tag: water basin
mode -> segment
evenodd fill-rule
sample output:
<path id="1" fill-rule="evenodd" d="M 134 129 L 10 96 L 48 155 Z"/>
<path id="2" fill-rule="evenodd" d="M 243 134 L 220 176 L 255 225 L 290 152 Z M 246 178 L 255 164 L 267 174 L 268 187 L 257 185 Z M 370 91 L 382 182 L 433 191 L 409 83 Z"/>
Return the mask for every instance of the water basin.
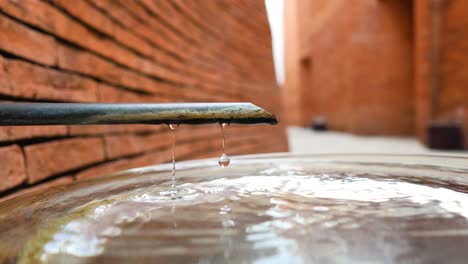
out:
<path id="1" fill-rule="evenodd" d="M 468 161 L 464 158 L 428 156 L 382 155 L 304 155 L 271 154 L 233 157 L 230 167 L 221 168 L 214 159 L 178 163 L 175 190 L 171 186 L 171 164 L 136 169 L 96 179 L 81 181 L 68 185 L 11 199 L 0 204 L 0 258 L 1 262 L 44 263 L 237 263 L 466 263 L 468 244 Z"/>

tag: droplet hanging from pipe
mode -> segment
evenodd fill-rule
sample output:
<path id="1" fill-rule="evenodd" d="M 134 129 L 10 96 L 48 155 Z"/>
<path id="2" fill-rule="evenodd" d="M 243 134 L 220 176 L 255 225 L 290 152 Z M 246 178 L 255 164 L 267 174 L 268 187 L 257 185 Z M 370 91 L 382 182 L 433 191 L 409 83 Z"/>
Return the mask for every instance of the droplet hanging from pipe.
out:
<path id="1" fill-rule="evenodd" d="M 225 135 L 224 130 L 230 125 L 227 123 L 220 123 L 221 128 L 222 132 L 222 153 L 218 160 L 218 162 L 221 167 L 225 167 L 229 166 L 230 162 L 230 160 L 229 156 L 225 154 Z"/>

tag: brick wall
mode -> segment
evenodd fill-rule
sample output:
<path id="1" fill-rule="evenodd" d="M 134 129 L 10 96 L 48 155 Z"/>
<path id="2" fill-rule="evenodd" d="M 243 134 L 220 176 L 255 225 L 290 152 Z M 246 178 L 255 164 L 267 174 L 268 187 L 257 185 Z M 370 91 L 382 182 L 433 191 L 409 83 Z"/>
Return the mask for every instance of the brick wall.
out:
<path id="1" fill-rule="evenodd" d="M 465 145 L 468 149 L 468 67 L 464 67 L 468 59 L 468 0 L 375 0 L 357 1 L 335 0 L 292 0 L 285 2 L 286 70 L 286 82 L 284 96 L 285 105 L 291 110 L 287 112 L 286 121 L 291 124 L 307 125 L 314 116 L 324 115 L 332 129 L 365 134 L 417 135 L 422 142 L 427 142 L 427 128 L 430 121 L 460 122 L 464 120 Z"/>
<path id="2" fill-rule="evenodd" d="M 273 70 L 269 32 L 263 0 L 241 0 L 231 1 L 203 0 L 138 1 L 132 0 L 0 0 L 0 100 L 6 102 L 180 102 L 250 101 L 279 115 L 280 101 Z M 52 186 L 54 182 L 66 182 L 79 178 L 91 177 L 119 170 L 170 161 L 170 139 L 169 128 L 162 126 L 138 125 L 103 126 L 0 127 L 0 196 L 38 185 Z M 283 151 L 287 149 L 283 127 L 232 125 L 227 131 L 227 153 L 231 155 Z M 181 126 L 177 131 L 177 160 L 214 157 L 220 154 L 221 135 L 219 125 L 196 126 Z"/>
<path id="3" fill-rule="evenodd" d="M 286 106 L 297 110 L 290 112 L 296 116 L 286 117 L 290 123 L 298 125 L 308 125 L 313 118 L 321 115 L 325 116 L 331 129 L 347 131 L 362 134 L 376 134 L 407 135 L 413 133 L 412 31 L 412 1 L 387 1 L 373 0 L 359 1 L 337 0 L 332 1 L 324 0 L 294 0 L 286 2 L 286 42 L 295 47 L 286 49 L 286 69 L 292 69 L 286 73 L 286 90 L 295 90 L 285 94 L 285 102 Z M 294 12 L 288 11 L 295 8 Z"/>

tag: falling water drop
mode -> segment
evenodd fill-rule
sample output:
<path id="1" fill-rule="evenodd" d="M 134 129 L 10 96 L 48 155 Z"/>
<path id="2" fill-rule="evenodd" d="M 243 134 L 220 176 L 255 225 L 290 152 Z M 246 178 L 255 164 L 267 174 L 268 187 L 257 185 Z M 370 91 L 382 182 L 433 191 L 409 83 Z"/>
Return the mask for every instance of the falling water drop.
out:
<path id="1" fill-rule="evenodd" d="M 228 166 L 230 162 L 230 158 L 224 153 L 219 157 L 218 162 L 221 167 L 226 167 Z"/>
<path id="2" fill-rule="evenodd" d="M 175 132 L 179 125 L 180 124 L 168 124 L 169 127 L 172 133 L 172 189 L 176 188 L 175 187 L 175 150 Z"/>
<path id="3" fill-rule="evenodd" d="M 228 166 L 230 162 L 230 158 L 225 153 L 225 142 L 224 129 L 230 125 L 227 123 L 221 123 L 222 137 L 222 155 L 219 157 L 218 162 L 221 167 L 226 167 Z"/>

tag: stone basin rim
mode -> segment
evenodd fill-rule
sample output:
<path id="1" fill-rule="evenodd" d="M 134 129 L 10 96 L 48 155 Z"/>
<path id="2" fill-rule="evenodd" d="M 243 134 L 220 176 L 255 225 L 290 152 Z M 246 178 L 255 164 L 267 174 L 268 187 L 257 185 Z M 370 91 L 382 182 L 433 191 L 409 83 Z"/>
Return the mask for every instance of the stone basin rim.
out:
<path id="1" fill-rule="evenodd" d="M 377 164 L 382 165 L 427 166 L 435 168 L 442 168 L 468 173 L 468 156 L 461 156 L 433 154 L 397 154 L 375 153 L 344 153 L 308 154 L 302 154 L 283 152 L 278 153 L 254 154 L 231 156 L 232 164 L 228 169 L 235 169 L 235 165 L 258 163 L 265 160 L 271 162 L 274 160 L 284 160 L 289 159 L 298 161 L 305 160 L 318 163 L 350 163 L 358 165 L 366 165 Z M 100 177 L 113 177 L 126 174 L 133 174 L 156 173 L 171 172 L 172 168 L 172 163 L 159 164 L 141 167 L 115 172 Z M 183 171 L 192 169 L 209 168 L 214 168 L 219 167 L 214 158 L 209 158 L 181 161 L 176 163 L 177 171 Z"/>

